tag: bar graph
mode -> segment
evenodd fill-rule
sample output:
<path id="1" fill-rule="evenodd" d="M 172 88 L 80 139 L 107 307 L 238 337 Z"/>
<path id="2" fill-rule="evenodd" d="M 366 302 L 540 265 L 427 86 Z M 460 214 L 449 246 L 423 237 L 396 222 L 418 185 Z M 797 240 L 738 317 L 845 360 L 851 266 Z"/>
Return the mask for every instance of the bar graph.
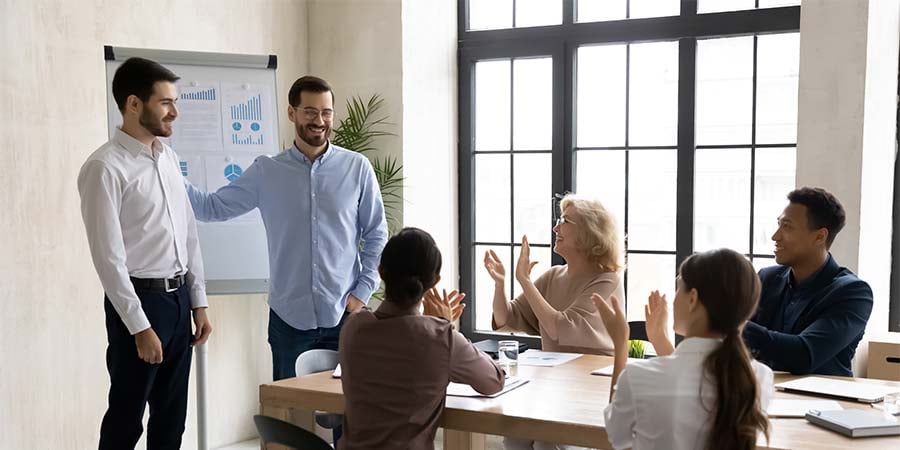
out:
<path id="1" fill-rule="evenodd" d="M 208 101 L 216 101 L 216 92 L 215 88 L 211 88 L 206 90 L 201 91 L 189 92 L 183 92 L 179 95 L 181 100 Z"/>
<path id="2" fill-rule="evenodd" d="M 237 145 L 263 145 L 263 135 L 259 135 L 254 140 L 253 136 L 240 137 L 236 134 L 232 134 L 232 144 Z"/>
<path id="3" fill-rule="evenodd" d="M 258 94 L 247 101 L 243 103 L 231 106 L 231 120 L 255 120 L 262 121 L 262 101 L 261 94 Z"/>

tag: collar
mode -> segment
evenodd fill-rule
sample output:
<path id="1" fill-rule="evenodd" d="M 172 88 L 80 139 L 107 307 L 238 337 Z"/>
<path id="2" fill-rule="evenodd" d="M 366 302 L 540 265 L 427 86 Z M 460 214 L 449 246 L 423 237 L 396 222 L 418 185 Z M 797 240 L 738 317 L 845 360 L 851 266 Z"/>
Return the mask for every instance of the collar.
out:
<path id="1" fill-rule="evenodd" d="M 307 165 L 312 165 L 313 163 L 308 157 L 301 152 L 298 148 L 294 142 L 288 150 L 291 155 L 298 161 Z M 329 139 L 326 148 L 322 155 L 316 160 L 321 164 L 325 163 L 336 152 L 332 150 L 336 148 Z"/>
<path id="2" fill-rule="evenodd" d="M 691 337 L 683 340 L 675 349 L 674 354 L 699 353 L 704 354 L 709 353 L 721 346 L 723 339 L 715 338 Z"/>
<path id="3" fill-rule="evenodd" d="M 144 152 L 150 157 L 155 159 L 154 156 L 162 153 L 165 148 L 159 140 L 155 137 L 151 147 L 146 145 L 117 127 L 113 137 L 114 141 L 126 149 L 132 156 L 137 157 Z"/>
<path id="4" fill-rule="evenodd" d="M 376 311 L 376 315 L 380 318 L 386 318 L 413 315 L 422 315 L 420 308 L 420 301 L 409 307 L 401 307 L 389 301 L 383 301 Z"/>
<path id="5" fill-rule="evenodd" d="M 799 290 L 815 289 L 824 285 L 831 281 L 840 269 L 840 267 L 829 252 L 825 263 L 815 272 L 805 280 L 799 284 L 795 284 L 792 277 L 793 269 L 790 269 L 784 272 L 785 281 L 792 289 Z"/>

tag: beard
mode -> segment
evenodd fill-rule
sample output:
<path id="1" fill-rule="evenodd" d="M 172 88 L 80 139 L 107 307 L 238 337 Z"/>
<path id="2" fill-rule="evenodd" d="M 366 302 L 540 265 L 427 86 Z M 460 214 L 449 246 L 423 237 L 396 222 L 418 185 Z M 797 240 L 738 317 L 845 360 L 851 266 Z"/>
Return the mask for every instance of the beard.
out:
<path id="1" fill-rule="evenodd" d="M 312 132 L 311 128 L 315 128 L 317 126 L 310 124 L 304 125 L 297 125 L 296 128 L 297 133 L 301 140 L 310 146 L 317 147 L 324 145 L 330 135 L 332 130 L 330 126 L 326 124 L 321 127 L 324 128 L 324 132 L 320 134 L 316 134 Z"/>
<path id="2" fill-rule="evenodd" d="M 160 137 L 169 137 L 172 133 L 172 129 L 170 125 L 167 129 L 164 125 L 165 119 L 156 119 L 151 113 L 149 109 L 144 109 L 139 118 L 139 124 L 155 136 Z"/>

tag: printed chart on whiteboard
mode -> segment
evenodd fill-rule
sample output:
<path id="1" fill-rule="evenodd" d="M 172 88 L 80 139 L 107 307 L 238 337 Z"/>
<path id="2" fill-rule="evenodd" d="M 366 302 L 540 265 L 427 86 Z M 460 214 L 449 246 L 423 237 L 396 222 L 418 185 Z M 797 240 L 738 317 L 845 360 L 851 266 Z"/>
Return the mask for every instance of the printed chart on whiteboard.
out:
<path id="1" fill-rule="evenodd" d="M 235 83 L 206 80 L 183 80 L 178 82 L 178 100 L 179 116 L 175 123 L 170 143 L 179 156 L 182 174 L 196 187 L 207 192 L 212 192 L 238 179 L 258 155 L 277 153 L 276 124 L 271 86 L 267 84 Z M 225 223 L 243 224 L 260 220 L 258 211 L 254 211 L 241 217 Z"/>

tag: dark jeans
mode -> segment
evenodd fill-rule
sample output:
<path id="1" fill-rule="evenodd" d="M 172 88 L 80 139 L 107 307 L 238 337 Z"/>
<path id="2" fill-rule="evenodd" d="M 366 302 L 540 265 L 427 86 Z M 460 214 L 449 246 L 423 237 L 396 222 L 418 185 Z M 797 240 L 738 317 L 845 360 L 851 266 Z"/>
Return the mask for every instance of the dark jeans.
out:
<path id="1" fill-rule="evenodd" d="M 185 425 L 188 395 L 188 384 L 191 361 L 191 339 L 192 335 L 190 295 L 187 285 L 173 292 L 140 289 L 136 291 L 153 330 L 162 342 L 163 360 L 161 364 L 148 364 L 138 357 L 135 341 L 107 298 L 104 302 L 108 340 L 106 359 L 111 383 L 107 410 L 102 421 L 99 448 L 120 450 L 134 448 L 143 431 L 142 421 L 145 408 L 149 401 L 150 413 L 147 429 L 147 450 L 180 448 Z"/>
<path id="2" fill-rule="evenodd" d="M 309 330 L 298 330 L 283 321 L 271 308 L 268 327 L 268 341 L 272 349 L 273 369 L 273 377 L 275 381 L 296 376 L 295 365 L 297 358 L 303 352 L 314 349 L 327 349 L 337 351 L 338 347 L 340 332 L 348 313 L 345 312 L 337 326 L 330 328 L 317 328 Z M 333 430 L 334 443 L 337 444 L 343 429 L 339 426 Z"/>

